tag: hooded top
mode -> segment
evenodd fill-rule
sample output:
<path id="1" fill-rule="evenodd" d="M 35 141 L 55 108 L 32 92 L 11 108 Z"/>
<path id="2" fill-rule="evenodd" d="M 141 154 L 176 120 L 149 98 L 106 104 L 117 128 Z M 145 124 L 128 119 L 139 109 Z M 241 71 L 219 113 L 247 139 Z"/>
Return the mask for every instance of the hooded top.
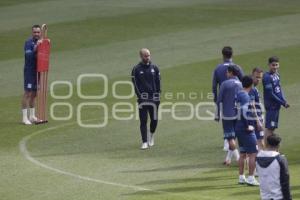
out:
<path id="1" fill-rule="evenodd" d="M 290 192 L 289 177 L 288 166 L 286 158 L 282 155 L 275 151 L 260 151 L 257 156 L 256 161 L 256 166 L 258 174 L 260 181 L 260 192 L 262 200 L 292 200 Z"/>

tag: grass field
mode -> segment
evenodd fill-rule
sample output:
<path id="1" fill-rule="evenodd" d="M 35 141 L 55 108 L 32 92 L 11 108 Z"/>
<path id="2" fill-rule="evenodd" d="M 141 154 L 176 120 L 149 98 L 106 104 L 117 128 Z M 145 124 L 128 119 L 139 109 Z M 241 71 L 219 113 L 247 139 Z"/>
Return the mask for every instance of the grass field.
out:
<path id="1" fill-rule="evenodd" d="M 278 55 L 281 59 L 281 69 L 282 85 L 291 108 L 281 112 L 280 127 L 278 131 L 283 139 L 281 150 L 287 157 L 289 161 L 293 199 L 300 199 L 300 137 L 298 131 L 298 120 L 300 116 L 300 82 L 299 78 L 300 48 L 300 0 L 272 0 L 268 1 L 222 0 L 106 0 L 0 0 L 0 85 L 1 89 L 0 98 L 1 111 L 0 122 L 0 200 L 96 200 L 148 200 L 161 199 L 180 200 L 184 199 L 217 200 L 250 200 L 259 199 L 259 188 L 237 185 L 238 174 L 236 164 L 229 168 L 220 165 L 223 159 L 221 125 L 213 121 L 200 121 L 195 118 L 188 121 L 175 121 L 167 112 L 159 123 L 154 147 L 146 151 L 139 150 L 140 143 L 139 124 L 137 120 L 118 121 L 111 118 L 112 105 L 120 101 L 112 96 L 111 88 L 114 81 L 130 80 L 131 67 L 138 62 L 138 50 L 142 47 L 148 47 L 152 52 L 152 60 L 161 67 L 163 93 L 194 92 L 206 95 L 211 89 L 211 74 L 215 66 L 220 62 L 220 49 L 225 45 L 231 45 L 235 52 L 234 62 L 240 64 L 248 74 L 253 66 L 260 66 L 267 70 L 266 59 L 272 55 Z M 57 121 L 50 118 L 48 124 L 37 126 L 21 126 L 20 100 L 23 90 L 23 43 L 30 35 L 30 26 L 37 23 L 47 23 L 52 44 L 50 83 L 56 80 L 64 80 L 76 83 L 77 76 L 83 73 L 102 73 L 109 77 L 109 96 L 102 100 L 84 100 L 77 97 L 75 85 L 73 98 L 66 100 L 57 100 L 49 97 L 49 106 L 55 102 L 71 103 L 75 113 L 69 121 Z M 108 126 L 101 128 L 80 128 L 76 122 L 76 108 L 82 102 L 98 102 L 107 103 L 109 110 Z M 103 118 L 101 110 L 94 108 L 84 108 L 81 116 L 85 123 L 96 123 Z M 95 79 L 83 83 L 84 94 L 98 94 L 104 85 Z M 56 116 L 67 116 L 66 109 L 62 107 L 55 110 Z M 212 101 L 200 96 L 197 100 L 187 100 L 195 106 L 200 101 Z M 67 93 L 66 87 L 58 87 L 54 93 L 63 95 Z M 129 88 L 123 87 L 117 92 L 128 95 Z M 188 111 L 181 108 L 179 115 L 187 115 Z M 134 103 L 135 97 L 124 101 Z M 180 98 L 172 102 L 188 101 Z"/>

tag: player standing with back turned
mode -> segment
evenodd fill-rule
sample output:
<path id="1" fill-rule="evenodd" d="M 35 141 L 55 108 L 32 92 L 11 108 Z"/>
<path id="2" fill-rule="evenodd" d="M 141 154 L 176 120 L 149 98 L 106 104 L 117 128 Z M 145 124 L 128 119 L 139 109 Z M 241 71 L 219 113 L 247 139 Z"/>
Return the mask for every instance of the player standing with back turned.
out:
<path id="1" fill-rule="evenodd" d="M 227 69 L 227 75 L 228 79 L 222 83 L 218 97 L 217 104 L 218 110 L 217 115 L 215 119 L 217 121 L 222 120 L 223 130 L 224 136 L 224 140 L 227 140 L 229 144 L 229 149 L 226 156 L 224 163 L 225 165 L 229 165 L 233 156 L 235 157 L 238 162 L 239 158 L 239 154 L 236 148 L 235 139 L 236 138 L 235 131 L 235 125 L 237 117 L 236 102 L 236 96 L 238 92 L 242 89 L 242 85 L 240 81 L 237 76 L 238 74 L 238 68 L 234 65 L 230 65 Z"/>
<path id="2" fill-rule="evenodd" d="M 221 85 L 224 81 L 228 79 L 227 74 L 227 70 L 228 66 L 232 65 L 236 65 L 233 62 L 232 58 L 233 56 L 233 51 L 232 47 L 228 46 L 224 46 L 222 50 L 223 62 L 224 63 L 218 64 L 213 73 L 212 84 L 212 91 L 214 95 L 214 102 L 217 103 L 218 95 L 218 90 L 219 90 Z M 243 70 L 237 64 L 237 77 L 238 77 L 240 81 L 243 76 Z M 224 151 L 228 151 L 228 147 L 229 147 L 227 140 L 225 138 L 224 143 Z"/>

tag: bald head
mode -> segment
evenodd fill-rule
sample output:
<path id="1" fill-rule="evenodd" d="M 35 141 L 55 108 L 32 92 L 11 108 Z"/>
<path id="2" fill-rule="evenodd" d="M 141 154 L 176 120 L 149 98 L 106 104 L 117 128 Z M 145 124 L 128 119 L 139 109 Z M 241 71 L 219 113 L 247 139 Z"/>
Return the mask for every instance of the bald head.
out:
<path id="1" fill-rule="evenodd" d="M 151 57 L 151 55 L 149 49 L 145 48 L 142 48 L 139 53 L 140 53 L 140 55 L 141 59 L 144 64 L 149 64 Z"/>

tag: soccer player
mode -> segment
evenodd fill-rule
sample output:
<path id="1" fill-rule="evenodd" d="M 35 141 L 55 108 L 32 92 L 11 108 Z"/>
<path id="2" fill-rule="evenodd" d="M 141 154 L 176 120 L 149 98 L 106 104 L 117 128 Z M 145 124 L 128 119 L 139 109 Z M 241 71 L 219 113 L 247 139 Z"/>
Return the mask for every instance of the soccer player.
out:
<path id="1" fill-rule="evenodd" d="M 22 120 L 23 124 L 27 125 L 31 125 L 33 122 L 37 121 L 37 119 L 35 115 L 35 102 L 37 86 L 37 59 L 37 46 L 40 40 L 39 40 L 41 36 L 41 27 L 38 25 L 33 25 L 32 28 L 32 37 L 28 39 L 25 43 L 24 48 L 25 53 L 24 76 L 24 94 L 22 100 L 22 113 L 23 117 Z M 28 115 L 29 113 L 29 117 L 28 119 Z"/>
<path id="2" fill-rule="evenodd" d="M 255 132 L 257 140 L 257 142 L 259 150 L 262 150 L 264 147 L 264 140 L 263 142 L 264 134 L 262 125 L 263 123 L 262 109 L 261 105 L 259 92 L 257 88 L 258 84 L 261 82 L 263 75 L 263 70 L 257 67 L 255 67 L 252 71 L 253 86 L 250 91 L 249 94 L 250 97 L 254 108 L 256 113 L 255 114 L 257 117 L 257 126 L 255 126 Z"/>
<path id="3" fill-rule="evenodd" d="M 222 83 L 218 97 L 217 104 L 217 112 L 216 121 L 222 120 L 223 130 L 224 136 L 224 140 L 227 140 L 229 144 L 229 149 L 226 156 L 224 163 L 226 165 L 230 165 L 232 157 L 235 156 L 236 160 L 240 159 L 239 158 L 239 154 L 236 148 L 235 139 L 235 132 L 234 127 L 235 129 L 236 115 L 237 113 L 235 104 L 236 94 L 242 89 L 242 85 L 237 76 L 239 72 L 236 65 L 230 65 L 227 69 L 227 75 L 228 79 Z"/>
<path id="4" fill-rule="evenodd" d="M 223 82 L 228 79 L 227 76 L 227 70 L 228 66 L 232 65 L 236 65 L 233 62 L 232 58 L 233 56 L 233 51 L 232 47 L 228 46 L 226 46 L 222 48 L 223 63 L 217 65 L 213 73 L 212 84 L 212 91 L 214 95 L 214 102 L 217 103 L 218 95 L 218 90 Z M 243 76 L 243 72 L 241 68 L 242 67 L 237 66 L 238 74 L 237 72 L 237 76 L 240 80 Z M 224 140 L 224 151 L 228 151 L 228 144 L 227 140 Z"/>
<path id="5" fill-rule="evenodd" d="M 290 189 L 289 173 L 288 168 L 288 164 L 286 158 L 278 152 L 281 140 L 280 136 L 274 134 L 267 137 L 266 144 L 266 150 L 258 153 L 256 160 L 256 164 L 257 170 L 260 180 L 260 191 L 261 199 L 264 200 L 274 199 L 275 200 L 292 200 Z"/>
<path id="6" fill-rule="evenodd" d="M 236 100 L 239 112 L 238 117 L 235 128 L 236 134 L 238 140 L 240 153 L 239 164 L 239 179 L 238 184 L 244 184 L 253 185 L 255 186 L 260 184 L 257 181 L 254 176 L 256 155 L 258 150 L 257 143 L 256 134 L 255 136 L 256 117 L 253 110 L 249 93 L 252 90 L 253 80 L 251 76 L 244 76 L 242 79 L 243 90 L 239 91 L 237 95 Z M 248 178 L 246 180 L 244 173 L 245 161 L 248 155 L 249 160 L 248 164 L 249 174 Z"/>
<path id="7" fill-rule="evenodd" d="M 279 114 L 279 113 L 281 106 L 288 108 L 289 106 L 283 94 L 282 89 L 280 83 L 280 77 L 278 73 L 279 65 L 279 58 L 275 56 L 268 58 L 269 70 L 269 72 L 264 73 L 263 78 L 264 99 L 264 103 L 266 111 L 265 129 L 265 138 L 266 138 L 270 135 L 272 135 L 275 129 L 278 128 Z"/>
<path id="8" fill-rule="evenodd" d="M 150 52 L 147 48 L 140 49 L 140 54 L 141 62 L 134 67 L 132 71 L 132 81 L 134 85 L 136 94 L 138 99 L 139 110 L 140 126 L 140 130 L 142 138 L 142 144 L 141 149 L 146 149 L 154 145 L 154 135 L 158 122 L 158 109 L 160 101 L 161 86 L 160 79 L 160 72 L 157 66 L 151 62 L 150 56 Z M 151 121 L 150 124 L 150 133 L 148 133 L 147 125 L 148 113 Z"/>

